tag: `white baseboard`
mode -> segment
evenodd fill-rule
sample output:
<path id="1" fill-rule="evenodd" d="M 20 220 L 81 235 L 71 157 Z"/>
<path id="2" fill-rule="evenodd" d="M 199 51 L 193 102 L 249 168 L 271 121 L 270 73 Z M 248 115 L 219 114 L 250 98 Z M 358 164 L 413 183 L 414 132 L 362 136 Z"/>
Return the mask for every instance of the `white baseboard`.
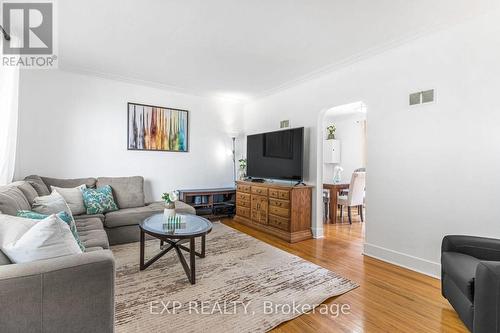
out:
<path id="1" fill-rule="evenodd" d="M 440 279 L 441 267 L 439 263 L 416 257 L 396 251 L 391 250 L 371 244 L 364 243 L 364 249 L 363 254 L 386 262 L 412 270 L 432 277 Z"/>
<path id="2" fill-rule="evenodd" d="M 322 228 L 311 228 L 312 234 L 314 239 L 324 238 L 324 229 Z"/>

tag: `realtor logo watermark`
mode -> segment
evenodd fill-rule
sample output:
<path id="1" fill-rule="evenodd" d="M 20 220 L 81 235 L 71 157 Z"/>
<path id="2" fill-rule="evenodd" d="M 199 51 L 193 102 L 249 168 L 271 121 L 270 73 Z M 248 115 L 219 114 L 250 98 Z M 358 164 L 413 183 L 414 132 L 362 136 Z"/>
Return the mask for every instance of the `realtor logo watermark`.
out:
<path id="1" fill-rule="evenodd" d="M 154 300 L 149 303 L 149 313 L 152 315 L 167 315 L 186 314 L 191 315 L 195 314 L 200 315 L 212 315 L 216 314 L 223 315 L 249 315 L 253 316 L 258 315 L 291 315 L 295 316 L 307 313 L 318 313 L 332 317 L 337 318 L 343 315 L 351 315 L 351 305 L 346 303 L 316 304 L 310 304 L 293 301 L 284 303 L 277 303 L 267 300 L 261 301 L 254 304 L 250 301 L 191 301 L 184 303 L 179 301 L 165 300 Z"/>
<path id="2" fill-rule="evenodd" d="M 2 25 L 7 32 L 11 37 L 10 41 L 4 40 L 2 44 L 2 57 L 1 62 L 2 66 L 19 66 L 25 68 L 57 68 L 56 42 L 57 42 L 55 31 L 56 24 L 55 5 L 54 1 L 23 2 L 19 1 L 6 1 L 1 2 L 2 14 Z"/>

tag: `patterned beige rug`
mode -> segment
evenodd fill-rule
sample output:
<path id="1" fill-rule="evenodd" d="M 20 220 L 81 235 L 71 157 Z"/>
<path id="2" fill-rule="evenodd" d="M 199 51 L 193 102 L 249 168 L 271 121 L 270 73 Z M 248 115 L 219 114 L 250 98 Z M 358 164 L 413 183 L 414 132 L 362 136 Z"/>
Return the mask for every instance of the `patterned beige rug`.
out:
<path id="1" fill-rule="evenodd" d="M 332 272 L 235 230 L 220 223 L 214 223 L 214 228 L 207 238 L 207 255 L 205 259 L 196 258 L 197 283 L 193 286 L 189 283 L 175 251 L 170 252 L 144 271 L 139 271 L 139 243 L 135 243 L 115 246 L 112 249 L 116 259 L 116 332 L 261 332 L 265 332 L 282 323 L 310 311 L 328 298 L 342 294 L 356 288 L 357 284 Z M 152 240 L 147 242 L 146 257 L 150 258 L 158 249 L 160 241 Z"/>

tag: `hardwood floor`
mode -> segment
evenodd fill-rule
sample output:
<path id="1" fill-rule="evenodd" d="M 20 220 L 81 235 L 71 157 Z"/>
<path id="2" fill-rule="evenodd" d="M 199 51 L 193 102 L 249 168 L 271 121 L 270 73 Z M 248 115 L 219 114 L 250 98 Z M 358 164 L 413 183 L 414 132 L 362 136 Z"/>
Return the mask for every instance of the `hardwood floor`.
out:
<path id="1" fill-rule="evenodd" d="M 293 320 L 282 324 L 272 331 L 276 332 L 446 332 L 468 332 L 448 302 L 441 296 L 439 280 L 362 255 L 362 247 L 364 236 L 364 223 L 342 224 L 333 224 L 325 225 L 325 238 L 316 240 L 308 240 L 292 244 L 242 225 L 230 219 L 225 219 L 223 223 L 279 248 L 301 257 L 346 277 L 358 283 L 360 287 L 343 295 L 328 300 L 326 304 L 349 304 L 351 312 L 336 317 L 319 313 L 305 314 Z"/>

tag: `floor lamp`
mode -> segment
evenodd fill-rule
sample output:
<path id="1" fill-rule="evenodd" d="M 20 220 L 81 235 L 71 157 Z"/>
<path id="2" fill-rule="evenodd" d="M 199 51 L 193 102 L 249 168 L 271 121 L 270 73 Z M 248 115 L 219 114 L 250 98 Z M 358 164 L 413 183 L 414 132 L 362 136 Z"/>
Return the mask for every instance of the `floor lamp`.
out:
<path id="1" fill-rule="evenodd" d="M 233 169 L 233 180 L 235 184 L 236 182 L 236 168 L 235 151 L 235 145 L 236 137 L 233 136 L 232 139 L 232 151 Z"/>

